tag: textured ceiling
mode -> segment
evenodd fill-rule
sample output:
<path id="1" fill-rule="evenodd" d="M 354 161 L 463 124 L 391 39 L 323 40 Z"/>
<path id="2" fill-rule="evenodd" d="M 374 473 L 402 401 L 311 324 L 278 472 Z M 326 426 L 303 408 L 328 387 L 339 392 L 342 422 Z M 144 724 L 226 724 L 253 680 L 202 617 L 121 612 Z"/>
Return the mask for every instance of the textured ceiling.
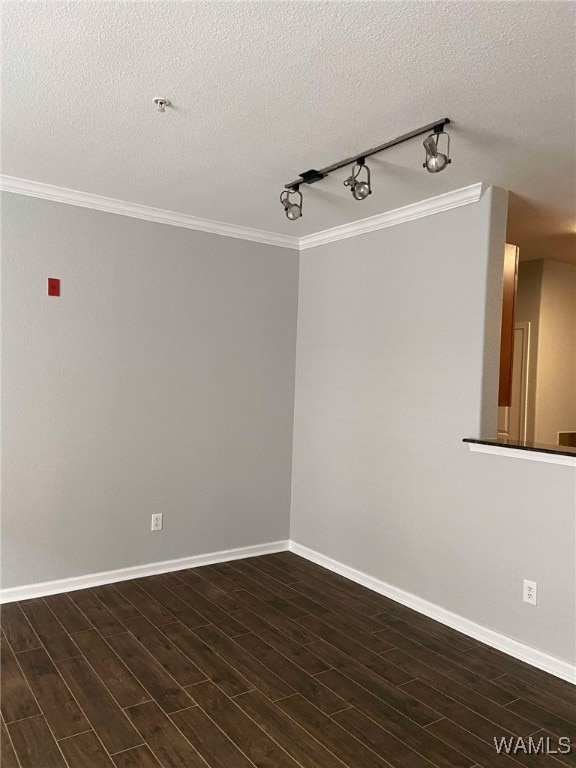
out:
<path id="1" fill-rule="evenodd" d="M 293 0 L 254 2 L 3 2 L 3 173 L 10 175 L 273 232 L 301 236 L 428 198 L 481 180 L 512 190 L 509 238 L 519 243 L 524 257 L 570 258 L 575 248 L 575 45 L 574 2 L 297 2 Z M 436 176 L 423 171 L 421 140 L 415 140 L 372 159 L 374 195 L 358 203 L 342 185 L 345 168 L 319 184 L 305 188 L 304 218 L 296 223 L 286 221 L 277 198 L 283 186 L 309 167 L 321 167 L 446 115 L 452 118 L 453 164 Z M 151 101 L 156 95 L 170 99 L 175 106 L 160 114 Z"/>

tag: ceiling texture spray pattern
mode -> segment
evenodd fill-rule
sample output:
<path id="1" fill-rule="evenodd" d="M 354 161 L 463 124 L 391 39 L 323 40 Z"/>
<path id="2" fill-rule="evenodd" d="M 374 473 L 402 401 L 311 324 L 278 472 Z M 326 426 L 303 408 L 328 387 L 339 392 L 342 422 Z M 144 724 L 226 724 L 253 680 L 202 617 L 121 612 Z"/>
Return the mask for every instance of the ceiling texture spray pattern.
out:
<path id="1" fill-rule="evenodd" d="M 3 96 L 2 149 L 4 174 L 214 220 L 300 237 L 417 202 L 482 180 L 511 190 L 510 234 L 528 257 L 570 258 L 574 247 L 576 90 L 573 2 L 299 2 L 291 0 L 255 2 L 54 2 L 4 2 L 3 7 Z M 424 150 L 418 138 L 371 159 L 373 195 L 359 203 L 343 185 L 347 168 L 306 189 L 304 216 L 294 223 L 287 220 L 277 200 L 285 182 L 308 168 L 318 168 L 426 123 L 440 115 L 451 115 L 452 165 L 441 175 L 423 171 Z M 151 100 L 159 94 L 173 103 L 161 114 Z"/>

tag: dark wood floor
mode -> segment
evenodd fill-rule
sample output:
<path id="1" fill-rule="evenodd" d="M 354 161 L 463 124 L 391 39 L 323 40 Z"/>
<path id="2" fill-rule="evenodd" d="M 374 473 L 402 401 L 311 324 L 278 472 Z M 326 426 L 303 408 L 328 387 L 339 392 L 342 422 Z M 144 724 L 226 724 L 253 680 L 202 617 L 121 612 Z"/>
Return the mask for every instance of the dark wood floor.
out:
<path id="1" fill-rule="evenodd" d="M 2 768 L 337 768 L 431 768 L 470 768 L 474 766 L 576 766 L 576 688 L 511 658 L 290 553 L 281 553 L 5 605 L 2 609 Z M 570 737 L 575 747 L 571 754 L 497 756 L 493 738 L 548 736 L 550 747 L 558 748 L 558 737 Z"/>

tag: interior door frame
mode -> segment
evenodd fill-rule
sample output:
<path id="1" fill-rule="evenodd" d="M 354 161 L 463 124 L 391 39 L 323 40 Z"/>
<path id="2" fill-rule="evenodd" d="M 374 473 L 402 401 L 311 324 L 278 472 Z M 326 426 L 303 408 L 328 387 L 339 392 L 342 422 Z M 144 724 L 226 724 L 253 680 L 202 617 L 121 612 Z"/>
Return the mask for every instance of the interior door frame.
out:
<path id="1" fill-rule="evenodd" d="M 520 414 L 521 412 L 520 429 L 520 439 L 525 441 L 527 433 L 528 419 L 529 385 L 530 357 L 530 342 L 531 322 L 516 322 L 513 329 L 522 328 L 524 332 L 523 336 L 522 373 Z"/>

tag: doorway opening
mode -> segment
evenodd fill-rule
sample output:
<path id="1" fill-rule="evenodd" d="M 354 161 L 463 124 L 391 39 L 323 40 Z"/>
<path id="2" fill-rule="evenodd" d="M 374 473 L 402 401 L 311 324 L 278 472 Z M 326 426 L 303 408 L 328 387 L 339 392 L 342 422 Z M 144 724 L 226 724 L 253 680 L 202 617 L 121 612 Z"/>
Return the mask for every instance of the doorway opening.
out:
<path id="1" fill-rule="evenodd" d="M 576 264 L 547 258 L 523 260 L 521 251 L 513 245 L 507 245 L 505 255 L 498 420 L 497 430 L 499 439 L 530 442 L 553 446 L 576 444 Z"/>

